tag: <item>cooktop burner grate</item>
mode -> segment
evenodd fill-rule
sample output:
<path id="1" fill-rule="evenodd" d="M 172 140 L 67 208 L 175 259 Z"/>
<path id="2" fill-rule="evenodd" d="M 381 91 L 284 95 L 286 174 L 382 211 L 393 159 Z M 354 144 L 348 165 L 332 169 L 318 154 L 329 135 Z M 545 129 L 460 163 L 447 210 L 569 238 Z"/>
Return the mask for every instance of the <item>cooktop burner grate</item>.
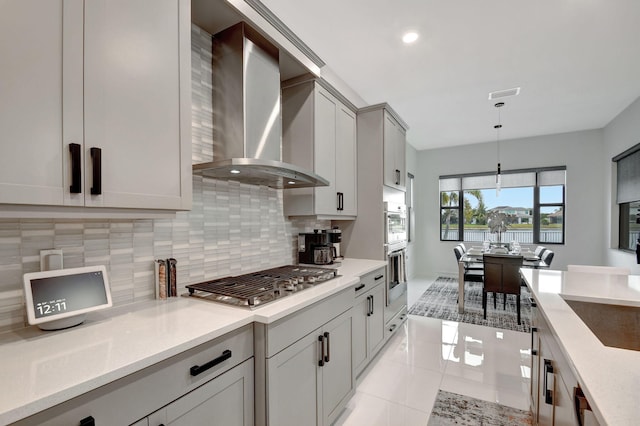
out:
<path id="1" fill-rule="evenodd" d="M 196 291 L 208 293 L 218 296 L 212 299 L 214 300 L 237 305 L 253 306 L 277 299 L 291 293 L 308 288 L 316 284 L 336 277 L 336 270 L 319 268 L 289 265 L 233 277 L 227 277 L 197 284 L 187 285 L 190 295 L 196 296 Z M 211 297 L 200 296 L 211 299 Z"/>

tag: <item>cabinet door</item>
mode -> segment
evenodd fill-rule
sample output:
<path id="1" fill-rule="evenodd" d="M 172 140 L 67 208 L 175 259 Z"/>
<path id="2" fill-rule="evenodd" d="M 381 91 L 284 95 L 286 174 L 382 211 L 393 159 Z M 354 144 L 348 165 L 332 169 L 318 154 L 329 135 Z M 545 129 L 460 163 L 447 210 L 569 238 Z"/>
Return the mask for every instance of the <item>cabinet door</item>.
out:
<path id="1" fill-rule="evenodd" d="M 405 165 L 406 161 L 405 156 L 406 138 L 404 130 L 400 125 L 390 114 L 385 111 L 384 113 L 383 138 L 384 136 L 383 147 L 384 154 L 383 159 L 384 169 L 383 182 L 385 185 L 404 190 L 406 185 L 406 169 Z"/>
<path id="2" fill-rule="evenodd" d="M 406 137 L 405 130 L 399 125 L 397 125 L 396 130 L 395 153 L 395 160 L 396 168 L 399 172 L 397 173 L 399 174 L 398 187 L 403 190 L 406 188 L 406 180 L 407 176 L 406 169 Z"/>
<path id="3" fill-rule="evenodd" d="M 385 306 L 384 285 L 380 285 L 373 290 L 371 295 L 372 299 L 373 312 L 368 318 L 367 330 L 368 340 L 368 356 L 372 357 L 377 353 L 384 343 L 384 312 Z"/>
<path id="4" fill-rule="evenodd" d="M 68 155 L 68 142 L 82 144 L 82 82 L 82 51 L 81 46 L 82 24 L 82 1 L 68 1 L 10 0 L 2 2 L 2 12 L 0 16 L 0 56 L 2 60 L 2 76 L 0 80 L 0 137 L 2 141 L 2 154 L 0 158 L 0 203 L 21 204 L 63 205 L 65 186 L 63 164 Z M 76 38 L 80 40 L 80 47 L 74 51 Z M 79 117 L 80 122 L 72 125 L 73 119 Z"/>
<path id="5" fill-rule="evenodd" d="M 86 206 L 181 209 L 183 197 L 190 203 L 190 103 L 190 49 L 189 45 L 190 5 L 189 0 L 94 0 L 85 3 L 84 64 L 84 82 L 85 170 L 87 193 L 85 200 Z M 101 152 L 101 195 L 91 195 L 90 188 L 97 186 L 92 176 L 96 171 L 90 153 L 91 148 L 99 148 Z M 185 163 L 189 170 L 184 174 Z"/>
<path id="6" fill-rule="evenodd" d="M 531 410 L 534 423 L 538 423 L 540 396 L 540 388 L 539 390 L 540 382 L 540 340 L 536 330 L 532 327 L 532 339 L 531 362 L 531 375 L 530 388 Z"/>
<path id="7" fill-rule="evenodd" d="M 304 337 L 267 360 L 267 402 L 268 424 L 282 426 L 314 425 L 319 424 L 317 405 L 318 396 L 321 392 L 321 384 L 318 372 L 319 362 L 321 355 L 319 339 L 321 333 L 319 329 Z"/>
<path id="8" fill-rule="evenodd" d="M 396 157 L 396 148 L 395 144 L 398 124 L 396 122 L 387 112 L 384 113 L 383 136 L 383 182 L 385 185 L 395 187 L 398 177 L 397 173 L 395 155 Z"/>
<path id="9" fill-rule="evenodd" d="M 250 426 L 254 424 L 253 409 L 254 405 L 253 394 L 254 385 L 253 380 L 253 357 L 216 378 L 210 381 L 149 416 L 148 421 L 149 426 L 169 425 L 176 426 L 209 426 L 213 425 L 236 426 Z"/>
<path id="10" fill-rule="evenodd" d="M 573 386 L 567 387 L 563 379 L 564 371 L 559 373 L 555 376 L 558 382 L 556 385 L 556 391 L 554 395 L 555 399 L 554 403 L 555 407 L 554 412 L 554 425 L 561 426 L 573 426 L 579 424 L 575 413 L 575 409 L 573 397 Z"/>
<path id="11" fill-rule="evenodd" d="M 315 112 L 314 165 L 315 173 L 330 181 L 329 186 L 323 187 L 319 187 L 315 189 L 315 210 L 316 214 L 337 214 L 338 204 L 336 190 L 335 162 L 336 154 L 336 114 L 337 102 L 331 95 L 320 89 L 316 89 L 315 94 Z"/>
<path id="12" fill-rule="evenodd" d="M 335 170 L 336 192 L 342 193 L 341 198 L 342 209 L 338 211 L 339 214 L 353 216 L 357 215 L 357 155 L 356 118 L 355 114 L 343 105 L 338 104 L 336 111 L 336 129 Z"/>
<path id="13" fill-rule="evenodd" d="M 328 357 L 324 365 L 320 369 L 322 376 L 322 394 L 321 407 L 318 411 L 323 412 L 323 425 L 329 425 L 337 418 L 346 402 L 354 392 L 354 375 L 352 365 L 351 337 L 352 327 L 352 310 L 350 309 L 323 326 L 323 335 L 326 339 L 327 353 Z"/>
<path id="14" fill-rule="evenodd" d="M 367 326 L 368 316 L 370 308 L 371 297 L 368 293 L 360 297 L 358 297 L 354 306 L 352 324 L 352 340 L 353 362 L 355 373 L 359 374 L 366 364 L 367 358 L 368 339 Z"/>

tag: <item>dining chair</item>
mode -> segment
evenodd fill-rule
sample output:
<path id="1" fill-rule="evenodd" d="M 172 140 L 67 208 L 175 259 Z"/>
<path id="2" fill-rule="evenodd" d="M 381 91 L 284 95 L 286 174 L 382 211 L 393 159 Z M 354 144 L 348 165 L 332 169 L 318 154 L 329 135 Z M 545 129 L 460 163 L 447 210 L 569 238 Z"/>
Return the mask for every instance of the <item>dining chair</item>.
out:
<path id="1" fill-rule="evenodd" d="M 469 267 L 465 264 L 464 280 L 474 282 L 483 282 L 483 269 L 478 267 Z M 459 244 L 454 248 L 454 252 L 456 256 L 457 261 L 459 262 L 461 258 L 464 253 Z"/>
<path id="2" fill-rule="evenodd" d="M 567 270 L 571 272 L 583 272 L 599 274 L 625 275 L 629 275 L 631 271 L 629 268 L 619 267 L 604 266 L 584 265 L 567 265 Z"/>
<path id="3" fill-rule="evenodd" d="M 543 252 L 547 250 L 547 248 L 543 246 L 537 246 L 533 254 L 539 258 L 543 257 L 542 256 Z"/>
<path id="4" fill-rule="evenodd" d="M 503 307 L 506 307 L 506 298 L 508 294 L 512 294 L 516 295 L 517 317 L 518 324 L 521 324 L 521 311 L 520 302 L 521 280 L 520 270 L 523 262 L 523 256 L 504 255 L 496 254 L 485 254 L 483 257 L 484 270 L 483 291 L 482 301 L 484 314 L 484 319 L 486 319 L 487 301 L 487 292 L 503 293 Z M 495 307 L 495 293 L 494 295 L 494 309 Z"/>
<path id="5" fill-rule="evenodd" d="M 547 267 L 550 267 L 554 256 L 554 252 L 551 250 L 547 250 L 543 251 L 541 256 L 540 259 L 545 263 Z"/>

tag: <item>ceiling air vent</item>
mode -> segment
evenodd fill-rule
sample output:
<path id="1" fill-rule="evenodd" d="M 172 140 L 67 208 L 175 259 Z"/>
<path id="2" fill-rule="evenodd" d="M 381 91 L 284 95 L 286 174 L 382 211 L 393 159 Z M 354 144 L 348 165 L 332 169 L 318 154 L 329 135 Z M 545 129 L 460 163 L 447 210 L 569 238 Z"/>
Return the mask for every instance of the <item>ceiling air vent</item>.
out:
<path id="1" fill-rule="evenodd" d="M 506 97 L 515 96 L 519 94 L 520 92 L 520 87 L 516 87 L 516 88 L 509 89 L 496 91 L 492 92 L 489 93 L 489 100 L 493 100 Z"/>

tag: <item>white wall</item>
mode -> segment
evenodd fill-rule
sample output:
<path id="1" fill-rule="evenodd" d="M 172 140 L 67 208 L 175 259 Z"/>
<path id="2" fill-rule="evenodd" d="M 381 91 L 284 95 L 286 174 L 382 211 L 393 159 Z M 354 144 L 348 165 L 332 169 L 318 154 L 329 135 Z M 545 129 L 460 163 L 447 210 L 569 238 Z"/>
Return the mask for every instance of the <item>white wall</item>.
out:
<path id="1" fill-rule="evenodd" d="M 606 126 L 603 133 L 604 143 L 603 163 L 606 170 L 605 177 L 605 193 L 603 207 L 605 240 L 604 244 L 605 250 L 605 264 L 631 268 L 633 274 L 640 274 L 640 266 L 636 264 L 635 254 L 621 251 L 617 249 L 618 243 L 618 216 L 619 212 L 615 200 L 616 195 L 615 186 L 615 169 L 611 159 L 622 152 L 640 142 L 640 97 L 628 107 Z"/>
<path id="2" fill-rule="evenodd" d="M 605 166 L 602 161 L 603 153 L 603 130 L 577 132 L 504 141 L 500 142 L 500 157 L 503 170 L 567 165 L 565 228 L 565 245 L 548 245 L 555 253 L 552 269 L 565 269 L 567 264 L 604 264 L 605 232 L 601 224 L 606 220 L 601 200 L 605 199 Z M 435 274 L 456 275 L 457 269 L 453 249 L 455 242 L 441 242 L 439 238 L 439 196 L 438 179 L 440 175 L 493 171 L 496 167 L 496 142 L 419 151 L 415 186 L 417 205 L 415 265 L 417 276 L 431 276 Z"/>

